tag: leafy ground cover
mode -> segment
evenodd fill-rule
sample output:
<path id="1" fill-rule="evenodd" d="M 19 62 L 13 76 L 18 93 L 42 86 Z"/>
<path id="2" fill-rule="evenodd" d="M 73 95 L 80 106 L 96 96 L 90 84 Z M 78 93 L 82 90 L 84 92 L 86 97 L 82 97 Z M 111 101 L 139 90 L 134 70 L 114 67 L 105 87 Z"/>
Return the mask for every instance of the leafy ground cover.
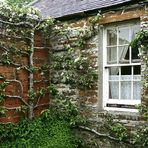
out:
<path id="1" fill-rule="evenodd" d="M 52 110 L 47 110 L 38 118 L 37 118 L 32 121 L 28 120 L 24 120 L 24 119 L 17 124 L 14 124 L 10 123 L 6 125 L 0 125 L 0 141 L 4 141 L 0 143 L 0 147 L 3 148 L 53 148 L 74 148 L 78 147 L 78 139 L 76 139 L 74 135 L 72 129 L 71 131 L 70 120 L 64 114 L 60 116 L 60 112 L 55 114 L 55 110 L 51 111 Z"/>

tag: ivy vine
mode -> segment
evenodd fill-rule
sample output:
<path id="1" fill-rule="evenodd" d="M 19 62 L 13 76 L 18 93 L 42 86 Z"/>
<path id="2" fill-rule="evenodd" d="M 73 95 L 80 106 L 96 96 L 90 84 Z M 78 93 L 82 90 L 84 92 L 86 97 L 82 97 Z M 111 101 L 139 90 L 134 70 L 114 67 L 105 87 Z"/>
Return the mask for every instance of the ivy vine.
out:
<path id="1" fill-rule="evenodd" d="M 44 21 L 42 21 L 39 11 L 33 8 L 29 7 L 25 7 L 19 8 L 18 6 L 14 6 L 6 4 L 7 3 L 0 2 L 0 9 L 1 13 L 0 16 L 1 30 L 2 30 L 0 34 L 2 37 L 0 44 L 0 47 L 2 51 L 0 62 L 3 65 L 14 67 L 18 72 L 23 70 L 27 72 L 29 76 L 28 100 L 26 102 L 26 98 L 23 97 L 23 82 L 15 77 L 11 80 L 6 78 L 6 82 L 15 83 L 19 85 L 21 90 L 21 94 L 15 95 L 4 95 L 3 89 L 1 92 L 1 98 L 6 97 L 6 96 L 11 99 L 14 98 L 19 98 L 23 104 L 26 108 L 28 113 L 27 117 L 30 119 L 34 119 L 34 110 L 40 106 L 39 102 L 46 93 L 52 91 L 50 85 L 53 86 L 56 82 L 54 81 L 60 80 L 61 82 L 74 88 L 83 89 L 89 88 L 93 87 L 97 79 L 97 71 L 94 70 L 90 59 L 85 55 L 81 53 L 87 41 L 91 39 L 96 32 L 97 28 L 94 27 L 95 22 L 100 18 L 100 15 L 90 19 L 89 24 L 86 28 L 82 29 L 75 30 L 77 33 L 77 38 L 74 42 L 70 42 L 71 35 L 73 31 L 66 24 L 62 25 L 62 23 L 49 18 Z M 43 32 L 46 38 L 51 40 L 59 35 L 63 38 L 65 38 L 66 44 L 63 44 L 63 48 L 67 51 L 61 56 L 56 55 L 54 50 L 51 53 L 51 61 L 50 66 L 47 65 L 39 67 L 34 66 L 33 55 L 34 57 L 34 42 L 35 32 L 39 30 Z M 44 75 L 49 68 L 53 77 L 50 81 L 48 79 L 49 87 L 40 87 L 39 91 L 34 89 L 34 73 L 38 71 L 41 75 L 44 82 Z M 23 44 L 23 50 L 17 47 L 15 40 L 19 40 L 19 42 Z M 29 60 L 29 65 L 24 64 L 23 59 L 25 55 Z M 61 71 L 60 76 L 59 74 L 55 79 L 53 73 L 57 73 L 57 71 Z M 17 111 L 22 110 L 20 109 L 25 107 L 16 108 Z M 5 37 L 9 39 L 6 42 L 4 39 Z"/>
<path id="2" fill-rule="evenodd" d="M 145 108 L 148 108 L 148 74 L 147 76 L 148 72 L 148 43 L 147 45 L 148 39 L 148 31 L 146 30 L 141 30 L 137 35 L 135 39 L 136 40 L 133 40 L 131 44 L 132 46 L 138 48 L 139 50 L 139 54 L 140 52 L 139 56 L 141 57 L 142 65 L 141 67 L 142 71 L 141 69 L 142 73 L 142 82 L 143 86 L 142 99 L 142 104 L 140 108 L 140 112 L 141 110 L 143 113 L 145 115 L 143 116 L 148 116 L 147 113 L 147 111 L 144 112 L 146 113 L 143 112 L 144 110 L 148 110 L 148 109 Z"/>

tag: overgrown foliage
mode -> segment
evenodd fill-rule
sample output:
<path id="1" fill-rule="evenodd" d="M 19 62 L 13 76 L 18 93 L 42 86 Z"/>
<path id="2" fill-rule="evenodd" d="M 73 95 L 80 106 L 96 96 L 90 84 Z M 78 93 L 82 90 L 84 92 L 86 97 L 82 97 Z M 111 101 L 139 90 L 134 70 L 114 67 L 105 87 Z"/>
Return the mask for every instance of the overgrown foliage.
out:
<path id="1" fill-rule="evenodd" d="M 148 31 L 146 30 L 141 30 L 137 35 L 135 39 L 131 44 L 133 47 L 134 49 L 135 47 L 139 49 L 139 54 L 140 52 L 139 56 L 141 57 L 142 63 L 142 74 L 143 90 L 143 96 L 142 96 L 146 106 L 147 104 L 148 106 L 148 100 L 147 102 L 148 94 L 147 96 L 148 92 L 148 75 L 147 77 L 148 71 Z"/>
<path id="2" fill-rule="evenodd" d="M 146 148 L 148 145 L 148 140 L 147 136 L 148 132 L 148 128 L 146 124 L 145 124 L 141 126 L 136 127 L 134 130 L 134 132 L 130 131 L 122 122 L 119 121 L 121 120 L 115 121 L 114 122 L 115 116 L 112 115 L 108 113 L 104 116 L 106 116 L 106 119 L 104 123 L 104 127 L 106 131 L 118 141 L 121 142 L 128 144 L 130 145 L 128 146 L 132 146 L 137 148 L 141 147 L 142 148 Z"/>
<path id="3" fill-rule="evenodd" d="M 39 12 L 35 9 L 30 7 L 24 7 L 20 8 L 17 6 L 12 6 L 5 3 L 0 3 L 1 11 L 1 18 L 0 22 L 5 25 L 1 27 L 3 33 L 1 35 L 11 39 L 15 39 L 19 40 L 23 45 L 23 49 L 19 49 L 15 43 L 10 40 L 5 41 L 3 38 L 0 44 L 0 48 L 3 50 L 1 57 L 0 63 L 3 65 L 7 65 L 15 68 L 17 72 L 24 70 L 28 73 L 29 78 L 28 101 L 23 96 L 23 82 L 16 78 L 9 80 L 6 76 L 5 80 L 6 82 L 17 83 L 20 87 L 21 94 L 15 95 L 8 95 L 1 92 L 2 95 L 4 95 L 3 100 L 7 97 L 11 99 L 14 98 L 19 98 L 22 102 L 24 107 L 26 105 L 26 113 L 28 113 L 27 117 L 30 119 L 34 119 L 34 110 L 40 106 L 39 102 L 46 93 L 50 92 L 50 85 L 55 84 L 58 79 L 59 79 L 65 84 L 75 88 L 79 88 L 84 89 L 93 87 L 95 82 L 97 79 L 97 72 L 94 70 L 89 58 L 82 54 L 82 51 L 84 47 L 86 42 L 90 39 L 95 32 L 94 23 L 93 19 L 89 20 L 92 22 L 88 27 L 81 30 L 75 30 L 77 33 L 77 38 L 74 42 L 70 43 L 70 39 L 71 33 L 67 25 L 61 25 L 61 23 L 53 21 L 55 19 L 50 18 L 42 22 Z M 54 50 L 50 55 L 52 60 L 51 61 L 50 66 L 47 65 L 39 67 L 34 66 L 33 55 L 34 57 L 34 41 L 35 31 L 42 30 L 45 34 L 47 38 L 51 40 L 57 36 L 62 37 L 66 39 L 67 44 L 63 44 L 64 50 L 66 50 L 65 54 L 61 55 L 55 55 Z M 53 76 L 51 80 L 47 80 L 46 82 L 42 79 L 43 83 L 44 81 L 47 85 L 47 81 L 49 86 L 45 85 L 47 87 L 39 87 L 41 88 L 35 91 L 34 84 L 34 73 L 36 72 L 40 73 L 43 79 L 45 74 L 50 68 L 51 75 Z M 62 70 L 62 73 L 54 79 L 54 72 L 58 73 L 57 70 Z M 23 61 L 25 55 L 29 60 L 29 64 L 24 64 Z M 78 49 L 80 51 L 78 55 L 77 53 Z M 97 21 L 96 17 L 94 20 Z M 21 111 L 22 106 L 19 110 Z"/>
<path id="4" fill-rule="evenodd" d="M 16 5 L 21 6 L 26 5 L 33 1 L 34 0 L 5 0 L 9 3 L 7 4 L 10 4 L 15 6 Z"/>
<path id="5" fill-rule="evenodd" d="M 37 118 L 32 121 L 31 121 L 27 119 L 21 121 L 17 124 L 9 123 L 0 125 L 0 141 L 4 141 L 0 143 L 0 147 L 3 148 L 10 148 L 23 147 L 30 148 L 39 147 L 43 147 L 56 148 L 54 147 L 61 148 L 77 148 L 79 144 L 80 140 L 75 137 L 74 136 L 72 129 L 71 130 L 72 126 L 76 124 L 76 122 L 80 122 L 79 118 L 78 117 L 79 115 L 77 110 L 69 101 L 65 100 L 66 102 L 61 103 L 61 105 L 57 104 L 53 107 L 44 111 L 39 118 Z"/>
<path id="6" fill-rule="evenodd" d="M 112 136 L 117 138 L 119 141 L 123 141 L 127 140 L 128 137 L 129 139 L 128 134 L 129 136 L 127 128 L 122 124 L 119 122 L 114 122 L 114 116 L 113 116 L 109 114 L 107 114 L 106 117 L 106 119 L 104 123 L 104 126 L 107 130 Z"/>
<path id="7" fill-rule="evenodd" d="M 83 89 L 89 89 L 95 86 L 95 82 L 96 82 L 98 78 L 98 74 L 96 69 L 95 66 L 91 60 L 92 59 L 90 54 L 88 53 L 87 52 L 86 47 L 88 43 L 94 36 L 98 31 L 98 27 L 93 25 L 102 17 L 99 13 L 98 15 L 94 17 L 89 19 L 87 25 L 81 28 L 74 28 L 67 23 L 60 23 L 58 22 L 54 25 L 53 30 L 49 30 L 53 33 L 51 35 L 50 33 L 51 44 L 55 42 L 53 41 L 56 40 L 57 50 L 56 47 L 53 47 L 55 50 L 52 51 L 51 62 L 51 70 L 52 76 L 53 76 L 51 80 L 53 84 L 62 83 L 68 85 L 72 88 Z M 55 51 L 59 50 L 64 51 L 62 52 L 57 52 Z M 55 46 L 54 43 L 53 46 Z M 58 46 L 60 46 L 60 50 L 59 47 Z"/>
<path id="8" fill-rule="evenodd" d="M 26 108 L 25 115 L 28 113 L 28 118 L 33 119 L 34 117 L 34 109 L 39 107 L 39 102 L 40 100 L 48 90 L 48 86 L 46 89 L 41 87 L 40 86 L 40 90 L 35 90 L 34 87 L 34 73 L 36 72 L 43 73 L 42 70 L 46 72 L 48 67 L 47 66 L 46 70 L 41 68 L 43 67 L 38 67 L 34 66 L 33 56 L 34 54 L 34 39 L 35 31 L 41 29 L 41 26 L 45 28 L 48 27 L 43 25 L 47 23 L 49 28 L 53 21 L 50 17 L 50 21 L 41 22 L 41 17 L 39 11 L 33 8 L 29 7 L 23 7 L 19 8 L 19 6 L 8 5 L 7 3 L 1 2 L 0 3 L 0 13 L 1 33 L 0 31 L 1 38 L 0 47 L 1 51 L 0 62 L 1 65 L 10 67 L 15 69 L 16 73 L 23 71 L 28 74 L 29 78 L 28 100 L 25 99 L 23 94 L 24 92 L 24 86 L 22 81 L 16 77 L 16 74 L 12 74 L 14 78 L 8 79 L 8 77 L 4 75 L 0 76 L 2 77 L 4 81 L 1 85 L 5 82 L 9 84 L 4 88 L 8 88 L 6 87 L 14 84 L 19 85 L 20 93 L 16 95 L 17 94 L 8 94 L 4 93 L 4 89 L 3 87 L 0 91 L 1 95 L 1 102 L 3 102 L 6 97 L 10 99 L 20 99 L 22 102 L 22 106 L 18 107 L 16 107 L 17 112 L 18 110 L 22 113 L 22 108 Z M 2 106 L 1 108 L 1 113 L 7 112 L 5 111 L 10 109 Z M 25 58 L 29 59 L 28 63 L 24 63 Z M 14 110 L 15 108 L 11 108 Z M 43 80 L 43 75 L 42 78 Z"/>
<path id="9" fill-rule="evenodd" d="M 141 30 L 137 35 L 135 39 L 131 44 L 134 48 L 135 46 L 138 47 L 139 51 L 140 51 L 140 55 L 139 56 L 141 57 L 143 64 L 144 68 L 142 69 L 143 79 L 143 84 L 144 88 L 146 91 L 147 93 L 148 87 L 148 79 L 147 75 L 148 71 L 148 43 L 147 45 L 148 39 L 148 30 Z"/>

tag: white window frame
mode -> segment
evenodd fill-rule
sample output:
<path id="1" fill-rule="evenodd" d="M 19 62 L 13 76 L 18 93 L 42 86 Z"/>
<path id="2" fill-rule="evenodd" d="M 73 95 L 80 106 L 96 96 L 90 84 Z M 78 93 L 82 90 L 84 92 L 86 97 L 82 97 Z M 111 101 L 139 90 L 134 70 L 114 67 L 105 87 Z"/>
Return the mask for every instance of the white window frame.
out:
<path id="1" fill-rule="evenodd" d="M 112 104 L 114 104 L 116 102 L 117 104 L 132 105 L 136 105 L 141 104 L 141 100 L 125 100 L 113 99 L 109 99 L 109 72 L 108 67 L 115 66 L 127 66 L 127 64 L 107 64 L 107 29 L 114 27 L 127 26 L 135 25 L 135 22 L 130 22 L 132 23 L 125 22 L 125 23 L 113 25 L 109 25 L 105 27 L 104 26 L 103 33 L 103 108 L 104 110 L 123 111 L 138 112 L 138 110 L 136 109 L 127 108 L 111 107 L 107 107 L 107 103 Z M 130 63 L 129 67 L 130 66 L 141 65 L 141 63 Z M 137 22 L 136 20 L 136 24 L 140 26 L 140 22 L 139 21 Z M 133 74 L 133 67 L 132 69 L 132 76 Z M 118 34 L 117 37 L 118 39 Z M 118 57 L 117 58 L 118 60 Z M 120 91 L 120 88 L 119 89 Z M 119 93 L 120 95 L 120 92 Z"/>

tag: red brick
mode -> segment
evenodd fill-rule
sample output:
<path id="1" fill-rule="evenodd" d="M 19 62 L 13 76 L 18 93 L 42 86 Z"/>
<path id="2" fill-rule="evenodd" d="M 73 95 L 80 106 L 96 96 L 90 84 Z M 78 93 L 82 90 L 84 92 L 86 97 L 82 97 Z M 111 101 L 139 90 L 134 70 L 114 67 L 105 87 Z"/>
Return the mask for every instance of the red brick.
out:
<path id="1" fill-rule="evenodd" d="M 21 117 L 20 116 L 16 117 L 10 117 L 12 116 L 8 117 L 4 117 L 0 118 L 0 123 L 6 123 L 10 122 L 15 123 L 19 121 Z"/>
<path id="2" fill-rule="evenodd" d="M 40 100 L 39 104 L 48 104 L 50 100 L 49 99 L 49 94 L 47 93 L 46 92 L 45 96 L 43 96 Z"/>
<path id="3" fill-rule="evenodd" d="M 44 41 L 41 33 L 40 32 L 36 32 L 35 36 L 35 40 L 34 38 L 35 42 L 34 46 L 37 47 L 43 47 L 44 45 Z"/>
<path id="4" fill-rule="evenodd" d="M 28 81 L 28 72 L 25 70 L 20 70 L 16 72 L 16 77 L 18 80 L 22 80 L 22 83 L 24 81 Z"/>
<path id="5" fill-rule="evenodd" d="M 12 98 L 5 98 L 4 101 L 4 106 L 9 108 L 18 107 L 24 104 L 22 102 L 20 99 Z"/>
<path id="6" fill-rule="evenodd" d="M 5 78 L 9 79 L 13 79 L 14 77 L 14 68 L 13 68 L 9 66 L 0 66 L 0 75 L 1 73 L 4 77 L 5 75 Z"/>
<path id="7" fill-rule="evenodd" d="M 35 72 L 34 75 L 34 80 L 41 80 L 42 79 L 41 76 L 40 72 Z"/>
<path id="8" fill-rule="evenodd" d="M 37 118 L 44 110 L 49 108 L 49 104 L 48 104 L 44 106 L 41 106 L 35 109 L 34 112 L 34 114 Z"/>
<path id="9" fill-rule="evenodd" d="M 48 59 L 49 58 L 49 54 L 47 49 L 37 49 L 36 51 L 35 49 L 34 56 L 34 57 L 39 58 L 45 59 L 46 57 Z"/>

